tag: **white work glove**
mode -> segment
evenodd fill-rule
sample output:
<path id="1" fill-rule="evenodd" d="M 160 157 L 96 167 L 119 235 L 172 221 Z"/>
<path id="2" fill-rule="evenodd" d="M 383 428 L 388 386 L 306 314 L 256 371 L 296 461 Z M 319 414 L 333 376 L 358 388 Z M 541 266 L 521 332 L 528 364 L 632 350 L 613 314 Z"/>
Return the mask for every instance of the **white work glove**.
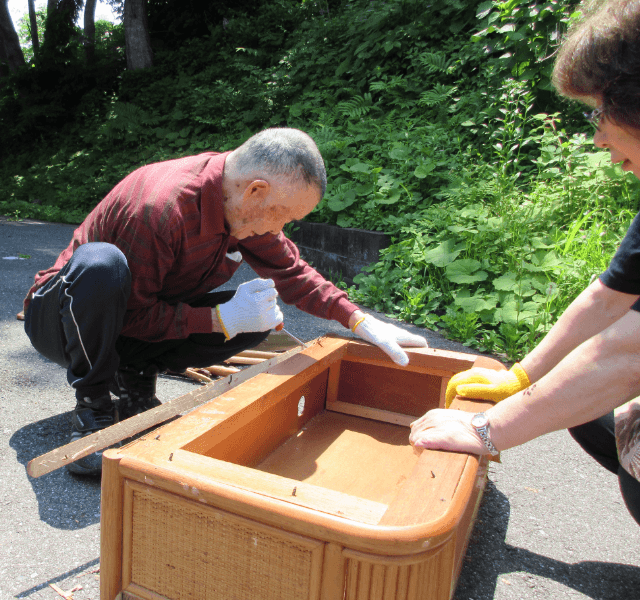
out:
<path id="1" fill-rule="evenodd" d="M 256 279 L 240 285 L 231 300 L 216 307 L 217 316 L 227 339 L 234 338 L 238 333 L 249 332 L 267 331 L 274 328 L 285 319 L 276 301 L 278 294 L 272 279 Z"/>
<path id="2" fill-rule="evenodd" d="M 420 336 L 413 334 L 391 324 L 385 323 L 372 316 L 367 314 L 363 320 L 354 327 L 353 332 L 364 340 L 377 346 L 387 354 L 396 363 L 401 366 L 406 366 L 409 362 L 409 358 L 406 353 L 402 350 L 401 346 L 410 347 L 428 347 L 426 339 Z"/>

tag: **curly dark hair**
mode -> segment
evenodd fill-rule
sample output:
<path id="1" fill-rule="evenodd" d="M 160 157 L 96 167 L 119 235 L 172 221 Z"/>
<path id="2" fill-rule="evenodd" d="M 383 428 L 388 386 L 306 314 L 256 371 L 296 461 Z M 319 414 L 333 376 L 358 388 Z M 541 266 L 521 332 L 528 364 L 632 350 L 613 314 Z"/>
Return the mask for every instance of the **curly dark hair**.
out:
<path id="1" fill-rule="evenodd" d="M 583 3 L 583 19 L 570 29 L 560 49 L 555 63 L 552 82 L 561 95 L 588 103 L 594 99 L 602 111 L 602 115 L 616 123 L 640 129 L 640 0 L 610 0 Z"/>

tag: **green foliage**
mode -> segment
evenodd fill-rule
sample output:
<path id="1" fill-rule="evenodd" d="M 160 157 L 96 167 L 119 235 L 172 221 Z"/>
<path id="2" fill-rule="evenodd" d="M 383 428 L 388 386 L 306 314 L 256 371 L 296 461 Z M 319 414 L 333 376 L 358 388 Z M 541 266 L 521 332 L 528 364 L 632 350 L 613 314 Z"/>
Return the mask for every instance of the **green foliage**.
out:
<path id="1" fill-rule="evenodd" d="M 552 56 L 564 29 L 577 16 L 569 1 L 476 3 L 466 0 L 278 0 L 257 3 L 201 0 L 150 0 L 149 14 L 155 66 L 145 71 L 124 71 L 122 26 L 100 33 L 96 67 L 86 67 L 79 37 L 71 37 L 55 56 L 68 58 L 18 73 L 0 92 L 0 129 L 3 133 L 0 212 L 14 216 L 79 222 L 123 176 L 142 164 L 208 151 L 234 148 L 253 133 L 268 126 L 294 126 L 309 132 L 322 152 L 328 172 L 328 191 L 309 220 L 387 232 L 394 241 L 348 292 L 356 302 L 419 325 L 442 328 L 449 336 L 478 348 L 516 359 L 535 345 L 570 302 L 606 265 L 632 217 L 638 184 L 608 164 L 608 153 L 594 152 L 581 130 L 580 107 L 564 103 L 549 90 Z"/>
<path id="2" fill-rule="evenodd" d="M 542 124 L 535 137 L 524 140 L 541 151 L 536 163 L 539 173 L 524 190 L 512 178 L 506 178 L 501 164 L 475 164 L 469 159 L 459 179 L 446 190 L 444 201 L 425 210 L 401 228 L 394 244 L 383 252 L 382 260 L 356 279 L 359 288 L 351 290 L 354 296 L 381 310 L 419 324 L 445 327 L 449 335 L 481 350 L 503 354 L 513 361 L 537 343 L 565 308 L 590 281 L 604 270 L 634 214 L 628 209 L 640 185 L 616 167 L 607 166 L 608 153 L 593 153 L 583 135 L 568 136 L 560 129 L 556 118 L 539 116 Z"/>

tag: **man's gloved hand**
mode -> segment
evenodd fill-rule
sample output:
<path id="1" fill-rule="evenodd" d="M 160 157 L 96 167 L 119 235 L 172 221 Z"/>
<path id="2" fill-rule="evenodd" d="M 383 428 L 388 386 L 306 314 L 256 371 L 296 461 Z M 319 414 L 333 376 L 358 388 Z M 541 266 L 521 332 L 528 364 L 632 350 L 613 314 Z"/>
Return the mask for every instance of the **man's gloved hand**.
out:
<path id="1" fill-rule="evenodd" d="M 531 385 L 527 374 L 518 362 L 508 371 L 498 371 L 477 367 L 458 373 L 452 377 L 447 386 L 445 401 L 446 408 L 448 408 L 456 395 L 477 399 L 484 399 L 498 402 L 516 393 L 525 389 Z"/>
<path id="2" fill-rule="evenodd" d="M 401 366 L 405 366 L 409 363 L 409 359 L 406 353 L 402 350 L 401 346 L 410 347 L 427 347 L 428 344 L 424 338 L 410 333 L 391 324 L 385 323 L 370 315 L 366 315 L 365 318 L 355 325 L 353 331 L 364 340 L 377 346 L 385 352 L 396 363 Z"/>
<path id="3" fill-rule="evenodd" d="M 216 307 L 217 315 L 226 337 L 229 339 L 235 337 L 238 333 L 249 332 L 267 331 L 274 328 L 285 319 L 276 301 L 278 294 L 272 279 L 254 279 L 239 286 L 233 298 L 229 301 Z"/>

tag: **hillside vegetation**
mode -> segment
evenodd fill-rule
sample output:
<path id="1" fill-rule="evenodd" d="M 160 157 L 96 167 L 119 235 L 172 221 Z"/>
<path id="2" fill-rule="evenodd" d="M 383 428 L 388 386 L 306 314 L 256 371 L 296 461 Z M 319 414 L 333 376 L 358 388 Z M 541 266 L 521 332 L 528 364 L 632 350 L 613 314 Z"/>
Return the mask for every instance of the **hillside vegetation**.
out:
<path id="1" fill-rule="evenodd" d="M 604 269 L 637 209 L 638 182 L 609 164 L 609 153 L 596 151 L 581 106 L 559 99 L 550 86 L 553 54 L 563 32 L 581 13 L 569 2 L 473 2 L 465 0 L 308 1 L 274 0 L 246 10 L 241 4 L 203 16 L 190 10 L 198 2 L 150 2 L 150 16 L 155 54 L 154 68 L 132 72 L 123 70 L 120 27 L 115 27 L 101 47 L 99 77 L 71 64 L 66 79 L 45 94 L 16 82 L 0 94 L 0 123 L 3 133 L 0 173 L 0 212 L 15 218 L 32 217 L 78 223 L 124 175 L 143 164 L 206 151 L 231 149 L 262 128 L 287 125 L 307 131 L 317 142 L 327 165 L 329 187 L 310 220 L 387 232 L 394 239 L 377 264 L 359 276 L 349 295 L 357 302 L 418 325 L 443 328 L 445 333 L 474 347 L 516 359 L 534 345 L 577 294 Z"/>

